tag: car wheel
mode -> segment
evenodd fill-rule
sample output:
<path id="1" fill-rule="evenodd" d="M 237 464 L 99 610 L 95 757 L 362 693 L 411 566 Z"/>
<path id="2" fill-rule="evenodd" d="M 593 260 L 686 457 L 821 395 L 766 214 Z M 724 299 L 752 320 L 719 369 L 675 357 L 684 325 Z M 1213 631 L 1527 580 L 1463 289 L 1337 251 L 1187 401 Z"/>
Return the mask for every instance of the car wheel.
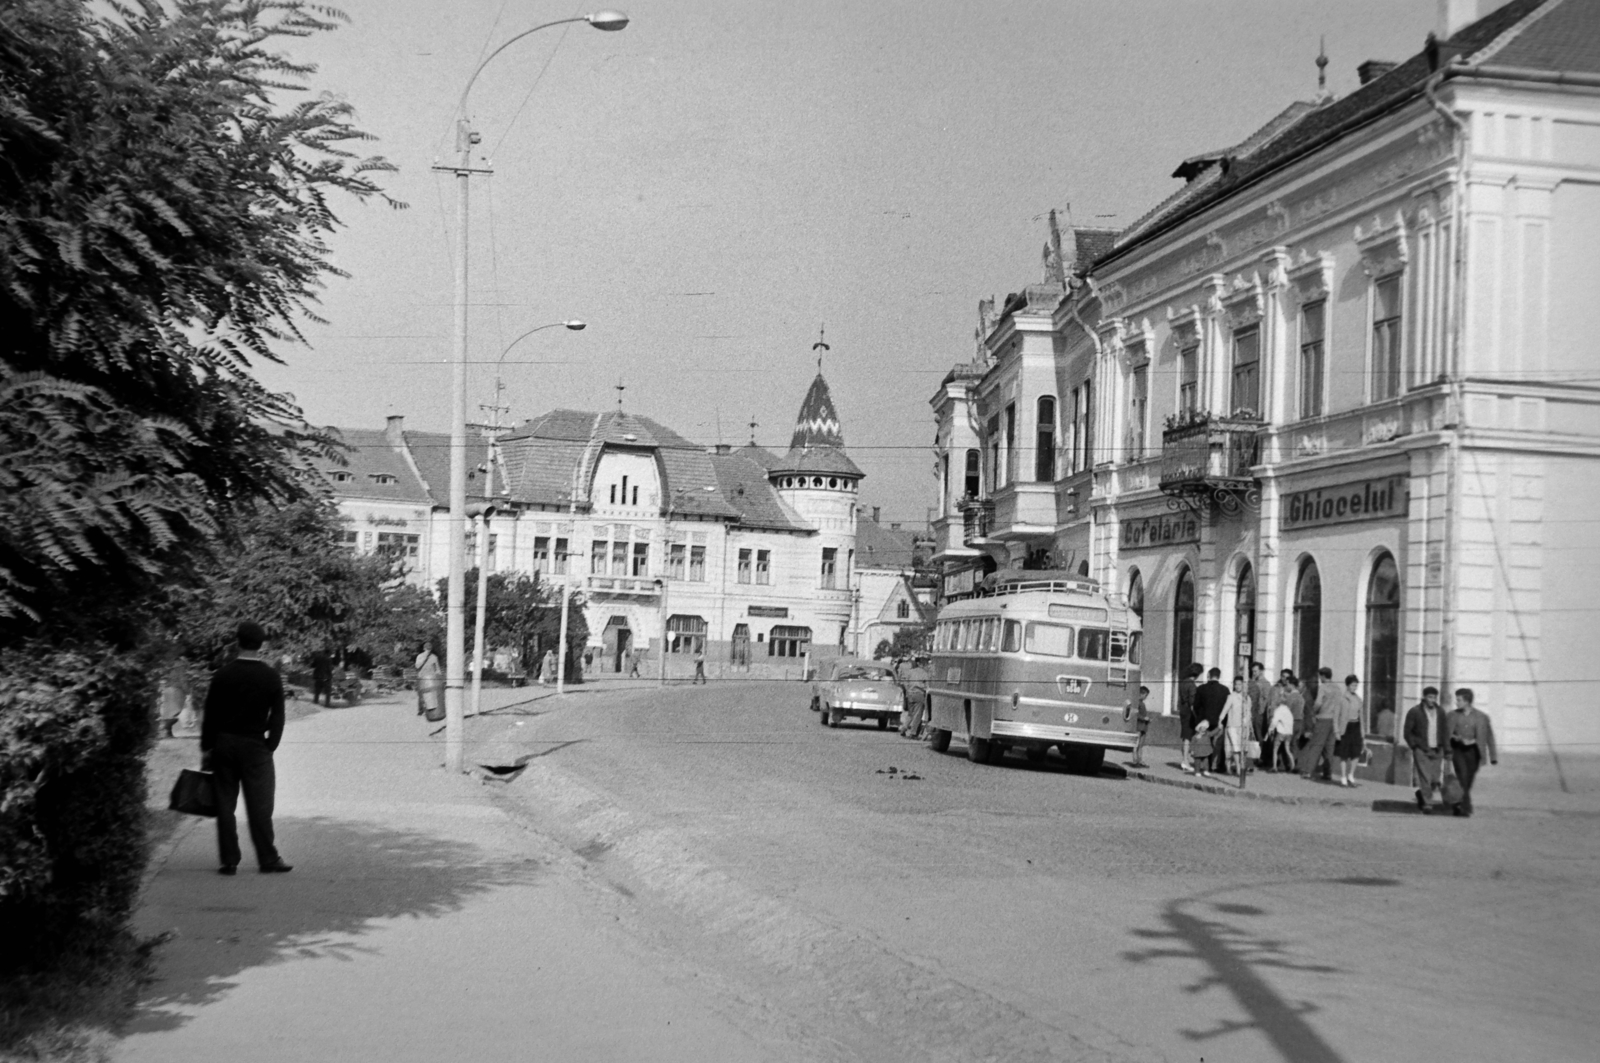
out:
<path id="1" fill-rule="evenodd" d="M 1040 764 L 1045 760 L 1047 752 L 1046 747 L 1032 746 L 1028 746 L 1025 750 L 1026 759 L 1033 764 Z"/>
<path id="2" fill-rule="evenodd" d="M 931 750 L 937 753 L 944 753 L 948 750 L 952 736 L 950 731 L 936 728 L 930 730 L 929 746 Z"/>
<path id="3" fill-rule="evenodd" d="M 831 728 L 836 727 L 838 722 L 832 711 L 830 706 L 825 704 L 821 710 L 823 725 Z"/>
<path id="4" fill-rule="evenodd" d="M 989 763 L 991 753 L 989 740 L 974 737 L 969 734 L 967 741 L 967 755 L 969 760 L 975 763 Z"/>
<path id="5" fill-rule="evenodd" d="M 889 721 L 887 717 L 879 716 L 878 721 L 878 730 L 887 730 Z"/>
<path id="6" fill-rule="evenodd" d="M 814 696 L 811 700 L 809 707 L 810 711 L 815 712 L 819 711 L 820 703 L 818 698 Z"/>

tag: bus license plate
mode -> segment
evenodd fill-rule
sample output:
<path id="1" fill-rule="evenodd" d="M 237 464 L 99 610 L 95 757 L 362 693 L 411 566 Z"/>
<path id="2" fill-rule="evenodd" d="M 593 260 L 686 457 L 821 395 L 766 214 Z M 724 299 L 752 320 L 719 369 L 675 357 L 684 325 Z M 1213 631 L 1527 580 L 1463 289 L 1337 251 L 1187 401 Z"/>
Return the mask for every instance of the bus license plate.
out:
<path id="1" fill-rule="evenodd" d="M 1058 689 L 1063 696 L 1081 696 L 1087 693 L 1091 681 L 1085 677 L 1063 675 L 1056 678 Z"/>

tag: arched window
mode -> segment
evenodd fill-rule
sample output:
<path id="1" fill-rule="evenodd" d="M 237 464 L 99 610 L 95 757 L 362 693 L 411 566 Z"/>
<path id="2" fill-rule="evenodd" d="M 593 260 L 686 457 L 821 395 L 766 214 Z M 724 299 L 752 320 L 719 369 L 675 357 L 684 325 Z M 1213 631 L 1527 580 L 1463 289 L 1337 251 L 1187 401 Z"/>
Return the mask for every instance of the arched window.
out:
<path id="1" fill-rule="evenodd" d="M 964 496 L 976 498 L 980 495 L 981 486 L 980 463 L 980 452 L 976 449 L 966 450 L 964 478 Z"/>
<path id="2" fill-rule="evenodd" d="M 1252 566 L 1246 563 L 1239 573 L 1236 591 L 1236 615 L 1235 622 L 1236 644 L 1236 674 L 1249 676 L 1250 672 L 1250 660 L 1262 656 L 1256 644 L 1256 585 Z"/>
<path id="3" fill-rule="evenodd" d="M 1377 737 L 1393 738 L 1397 696 L 1399 643 L 1400 580 L 1393 556 L 1385 552 L 1375 560 L 1368 584 L 1366 602 L 1366 650 L 1367 732 Z"/>
<path id="4" fill-rule="evenodd" d="M 1174 597 L 1174 618 L 1173 661 L 1174 675 L 1181 680 L 1194 660 L 1195 589 L 1192 573 L 1186 565 L 1180 570 Z"/>
<path id="5" fill-rule="evenodd" d="M 1089 563 L 1086 559 L 1081 561 L 1078 566 L 1077 572 L 1080 577 L 1089 577 Z"/>
<path id="6" fill-rule="evenodd" d="M 1056 406 L 1055 399 L 1051 396 L 1042 396 L 1038 399 L 1037 408 L 1036 456 L 1034 480 L 1041 482 L 1053 482 L 1055 478 L 1055 426 Z"/>
<path id="7" fill-rule="evenodd" d="M 1314 684 L 1320 660 L 1321 589 L 1319 572 L 1314 560 L 1308 557 L 1302 564 L 1299 571 L 1294 603 L 1295 667 L 1300 677 Z"/>
<path id="8" fill-rule="evenodd" d="M 1134 569 L 1131 574 L 1128 587 L 1127 597 L 1129 608 L 1140 620 L 1142 624 L 1144 618 L 1145 600 L 1142 576 L 1138 570 Z"/>

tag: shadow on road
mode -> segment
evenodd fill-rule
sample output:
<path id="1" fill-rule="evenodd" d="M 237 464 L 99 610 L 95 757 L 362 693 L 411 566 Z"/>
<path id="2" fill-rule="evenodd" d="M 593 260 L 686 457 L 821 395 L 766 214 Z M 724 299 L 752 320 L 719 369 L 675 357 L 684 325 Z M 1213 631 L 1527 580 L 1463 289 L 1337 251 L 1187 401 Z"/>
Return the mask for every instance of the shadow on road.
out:
<path id="1" fill-rule="evenodd" d="M 259 875 L 247 861 L 235 878 L 218 877 L 212 864 L 199 865 L 188 851 L 180 855 L 190 866 L 167 865 L 146 894 L 146 928 L 171 929 L 175 935 L 156 955 L 156 972 L 124 1034 L 156 1032 L 183 1027 L 193 1010 L 225 996 L 243 971 L 288 959 L 318 958 L 343 961 L 374 950 L 362 940 L 376 921 L 401 917 L 436 918 L 460 909 L 469 898 L 495 888 L 526 882 L 541 873 L 537 864 L 492 856 L 474 845 L 430 834 L 402 832 L 363 822 L 285 817 L 278 820 L 279 838 L 292 840 L 287 856 L 298 865 L 292 875 Z M 210 824 L 198 826 L 210 852 Z"/>
<path id="2" fill-rule="evenodd" d="M 1258 933 L 1268 911 L 1254 904 L 1220 901 L 1215 898 L 1239 888 L 1232 887 L 1170 902 L 1162 911 L 1163 928 L 1134 930 L 1135 937 L 1166 944 L 1123 954 L 1132 964 L 1167 960 L 1198 961 L 1208 969 L 1200 980 L 1184 988 L 1193 995 L 1218 986 L 1228 990 L 1248 1016 L 1248 1021 L 1222 1020 L 1210 1029 L 1189 1029 L 1177 1031 L 1189 1041 L 1206 1041 L 1247 1030 L 1258 1030 L 1283 1058 L 1294 1063 L 1344 1063 L 1344 1058 L 1307 1022 L 1320 1008 L 1312 1001 L 1287 1001 L 1265 979 L 1264 971 L 1279 970 L 1318 974 L 1342 974 L 1339 968 L 1295 958 L 1287 941 Z M 1398 880 L 1362 877 L 1334 880 L 1340 885 L 1372 887 L 1399 886 Z M 1249 887 L 1258 894 L 1260 884 Z"/>

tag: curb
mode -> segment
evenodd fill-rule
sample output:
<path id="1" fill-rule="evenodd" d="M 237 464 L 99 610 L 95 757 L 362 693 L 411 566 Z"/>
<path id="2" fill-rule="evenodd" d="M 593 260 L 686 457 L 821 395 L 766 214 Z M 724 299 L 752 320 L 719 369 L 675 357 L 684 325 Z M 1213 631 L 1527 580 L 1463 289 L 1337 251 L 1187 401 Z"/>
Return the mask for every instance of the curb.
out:
<path id="1" fill-rule="evenodd" d="M 1304 806 L 1314 805 L 1364 810 L 1370 808 L 1370 802 L 1355 802 L 1334 798 L 1281 796 L 1247 789 L 1241 790 L 1234 787 L 1197 779 L 1168 777 L 1137 769 L 1124 768 L 1127 778 L 1156 784 L 1238 798 L 1243 798 L 1287 805 Z"/>

